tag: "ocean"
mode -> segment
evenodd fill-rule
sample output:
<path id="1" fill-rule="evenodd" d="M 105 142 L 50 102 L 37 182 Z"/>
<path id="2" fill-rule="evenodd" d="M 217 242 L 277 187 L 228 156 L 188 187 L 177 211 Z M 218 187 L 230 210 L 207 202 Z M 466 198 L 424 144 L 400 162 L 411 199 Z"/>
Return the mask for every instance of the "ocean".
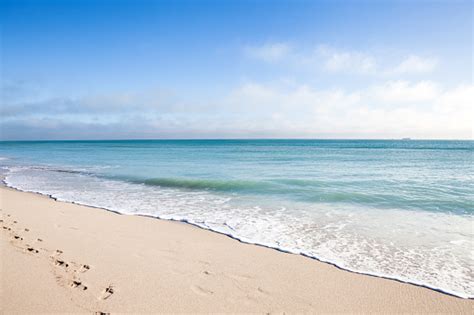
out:
<path id="1" fill-rule="evenodd" d="M 473 161 L 474 141 L 319 140 L 125 140 L 121 141 L 46 141 L 0 142 L 0 168 L 6 184 L 17 189 L 45 194 L 60 200 L 93 206 L 128 215 L 144 215 L 164 219 L 184 221 L 240 240 L 314 258 L 354 272 L 389 278 L 424 286 L 465 298 L 474 298 L 473 272 L 474 260 L 474 166 Z M 31 208 L 31 215 L 42 215 Z"/>

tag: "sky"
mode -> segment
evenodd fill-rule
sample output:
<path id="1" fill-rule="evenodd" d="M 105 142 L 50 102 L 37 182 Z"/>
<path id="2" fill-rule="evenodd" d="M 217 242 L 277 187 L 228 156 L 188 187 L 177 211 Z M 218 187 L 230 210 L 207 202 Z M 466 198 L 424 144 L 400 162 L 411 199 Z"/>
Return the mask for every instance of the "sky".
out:
<path id="1" fill-rule="evenodd" d="M 256 0 L 226 1 L 80 0 L 46 1 L 0 0 L 0 140 L 87 139 L 236 138 L 330 138 L 395 139 L 407 137 L 419 139 L 472 139 L 474 123 L 473 48 L 472 1 L 282 1 Z"/>

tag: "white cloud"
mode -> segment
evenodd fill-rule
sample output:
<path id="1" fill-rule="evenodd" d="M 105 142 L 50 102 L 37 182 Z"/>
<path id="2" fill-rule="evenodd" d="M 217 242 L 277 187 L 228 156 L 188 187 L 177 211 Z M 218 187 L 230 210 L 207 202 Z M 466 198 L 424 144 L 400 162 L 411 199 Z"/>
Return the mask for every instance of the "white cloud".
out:
<path id="1" fill-rule="evenodd" d="M 260 46 L 247 46 L 244 50 L 247 56 L 267 62 L 274 62 L 279 61 L 287 57 L 291 50 L 290 46 L 286 43 L 267 43 Z"/>
<path id="2" fill-rule="evenodd" d="M 317 50 L 318 54 L 323 58 L 323 63 L 326 70 L 333 72 L 345 72 L 365 74 L 371 74 L 376 72 L 376 61 L 374 57 L 368 54 L 360 52 L 354 51 L 341 51 L 325 45 L 321 45 Z"/>
<path id="3" fill-rule="evenodd" d="M 468 110 L 472 111 L 474 102 L 474 85 L 461 85 L 453 89 L 448 90 L 441 94 L 438 98 L 436 104 L 437 109 L 443 112 L 450 112 L 457 111 L 462 112 Z M 467 118 L 474 119 L 472 116 Z"/>
<path id="4" fill-rule="evenodd" d="M 434 109 L 442 121 L 439 125 L 440 129 L 447 134 L 458 129 L 464 128 L 468 132 L 470 131 L 470 139 L 473 139 L 474 125 L 474 112 L 473 108 L 474 100 L 474 85 L 462 85 L 450 90 L 445 91 L 441 93 L 434 104 Z"/>
<path id="5" fill-rule="evenodd" d="M 358 138 L 364 137 L 387 138 L 411 137 L 416 138 L 470 138 L 473 130 L 473 114 L 471 105 L 474 101 L 474 85 L 462 85 L 452 89 L 442 89 L 434 82 L 422 81 L 418 82 L 398 81 L 389 82 L 367 88 L 353 91 L 347 91 L 340 89 L 319 90 L 306 85 L 296 86 L 290 89 L 253 83 L 248 83 L 235 90 L 225 104 L 232 106 L 239 104 L 248 104 L 238 107 L 233 120 L 227 123 L 225 127 L 237 129 L 245 127 L 249 134 L 263 130 L 275 135 L 314 137 L 325 135 L 331 137 Z M 253 113 L 249 117 L 249 110 Z"/>
<path id="6" fill-rule="evenodd" d="M 394 74 L 412 74 L 427 73 L 431 72 L 436 68 L 438 64 L 438 60 L 435 58 L 423 58 L 415 55 L 411 55 L 398 64 L 396 67 L 388 71 L 389 73 Z"/>
<path id="7" fill-rule="evenodd" d="M 363 75 L 374 75 L 382 77 L 401 77 L 416 74 L 425 74 L 433 72 L 437 67 L 439 62 L 437 58 L 433 57 L 423 57 L 413 54 L 404 57 L 400 56 L 395 56 L 389 57 L 368 51 L 346 50 L 328 45 L 320 45 L 313 49 L 308 51 L 300 47 L 291 47 L 287 43 L 279 42 L 272 43 L 270 42 L 260 46 L 248 46 L 243 49 L 246 56 L 269 63 L 278 63 L 293 67 L 294 70 L 315 71 L 313 72 L 323 71 L 336 74 Z"/>
<path id="8" fill-rule="evenodd" d="M 421 81 L 414 83 L 402 80 L 395 81 L 389 81 L 382 84 L 371 87 L 368 94 L 375 99 L 389 104 L 407 102 L 421 102 L 434 100 L 439 94 L 437 85 L 433 82 L 429 81 Z"/>

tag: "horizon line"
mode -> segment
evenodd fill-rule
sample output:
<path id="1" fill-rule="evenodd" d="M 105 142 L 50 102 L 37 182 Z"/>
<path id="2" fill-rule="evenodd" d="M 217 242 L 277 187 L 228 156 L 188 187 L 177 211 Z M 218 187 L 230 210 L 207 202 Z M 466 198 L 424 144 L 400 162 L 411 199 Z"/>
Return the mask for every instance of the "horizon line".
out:
<path id="1" fill-rule="evenodd" d="M 332 141 L 336 140 L 345 141 L 349 140 L 370 141 L 474 141 L 474 139 L 444 139 L 428 138 L 424 139 L 407 137 L 405 138 L 132 138 L 110 139 L 40 139 L 20 139 L 0 140 L 0 142 L 38 142 L 42 141 L 47 142 L 82 141 L 155 141 L 221 141 L 226 140 L 230 141 L 243 140 L 254 140 L 258 141 L 263 140 L 328 140 Z"/>

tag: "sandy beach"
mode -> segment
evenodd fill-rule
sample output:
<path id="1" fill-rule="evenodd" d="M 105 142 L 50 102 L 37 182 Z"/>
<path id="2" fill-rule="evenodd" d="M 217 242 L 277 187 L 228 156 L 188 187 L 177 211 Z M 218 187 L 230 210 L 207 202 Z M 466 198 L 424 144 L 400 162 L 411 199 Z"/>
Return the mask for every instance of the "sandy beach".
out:
<path id="1" fill-rule="evenodd" d="M 1 311 L 5 313 L 47 312 L 132 312 L 205 313 L 209 312 L 296 313 L 358 312 L 369 313 L 457 313 L 472 314 L 473 300 L 461 299 L 424 288 L 395 281 L 352 273 L 315 260 L 237 241 L 228 237 L 183 223 L 159 220 L 145 217 L 119 215 L 105 210 L 59 202 L 45 196 L 0 187 L 1 226 Z"/>

